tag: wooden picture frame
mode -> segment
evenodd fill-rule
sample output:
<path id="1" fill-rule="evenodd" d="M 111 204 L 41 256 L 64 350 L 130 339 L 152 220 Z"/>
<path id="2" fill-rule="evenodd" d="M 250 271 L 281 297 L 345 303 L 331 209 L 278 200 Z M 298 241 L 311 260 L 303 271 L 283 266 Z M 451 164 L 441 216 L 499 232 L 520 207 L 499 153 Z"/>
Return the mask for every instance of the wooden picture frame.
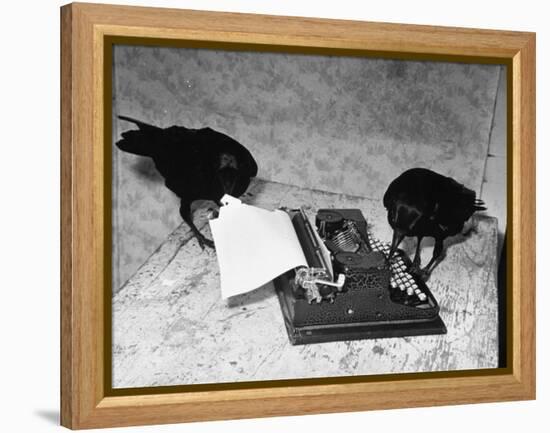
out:
<path id="1" fill-rule="evenodd" d="M 61 349 L 61 424 L 72 429 L 334 412 L 531 399 L 535 399 L 535 35 L 531 33 L 331 20 L 88 4 L 76 3 L 61 8 Z M 110 256 L 105 206 L 110 193 L 105 181 L 104 144 L 111 139 L 104 126 L 104 118 L 111 115 L 104 87 L 104 72 L 110 60 L 105 57 L 106 46 L 115 39 L 129 37 L 152 41 L 171 41 L 172 45 L 195 46 L 240 44 L 254 49 L 277 49 L 289 52 L 335 52 L 387 58 L 447 60 L 478 63 L 500 63 L 508 65 L 508 133 L 507 338 L 507 368 L 489 370 L 383 375 L 355 381 L 303 383 L 296 387 L 291 381 L 275 386 L 260 382 L 243 386 L 193 386 L 186 392 L 141 392 L 134 395 L 114 395 L 105 382 L 109 346 L 105 345 L 106 317 L 110 305 L 104 289 L 110 280 L 106 263 Z"/>

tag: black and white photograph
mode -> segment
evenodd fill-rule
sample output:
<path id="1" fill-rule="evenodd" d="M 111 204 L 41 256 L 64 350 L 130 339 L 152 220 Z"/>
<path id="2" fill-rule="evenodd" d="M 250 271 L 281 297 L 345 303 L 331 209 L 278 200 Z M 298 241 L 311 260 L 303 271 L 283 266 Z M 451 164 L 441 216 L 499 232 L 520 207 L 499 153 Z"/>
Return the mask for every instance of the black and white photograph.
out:
<path id="1" fill-rule="evenodd" d="M 506 367 L 506 328 L 507 120 L 507 65 L 399 59 L 347 55 L 115 44 L 112 51 L 112 127 L 111 160 L 112 388 L 118 389 L 491 369 Z"/>

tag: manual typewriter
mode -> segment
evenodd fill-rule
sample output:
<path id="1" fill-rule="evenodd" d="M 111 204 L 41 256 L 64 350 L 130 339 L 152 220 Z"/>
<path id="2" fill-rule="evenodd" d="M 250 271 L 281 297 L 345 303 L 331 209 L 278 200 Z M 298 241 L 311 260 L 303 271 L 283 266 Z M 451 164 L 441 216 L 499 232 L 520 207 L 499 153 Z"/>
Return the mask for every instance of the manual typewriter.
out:
<path id="1" fill-rule="evenodd" d="M 401 249 L 389 262 L 386 257 L 390 246 L 377 240 L 368 232 L 366 220 L 358 209 L 323 209 L 318 211 L 315 220 L 315 227 L 311 224 L 304 210 L 287 210 L 308 263 L 308 267 L 300 267 L 286 273 L 274 280 L 290 342 L 294 344 L 303 344 L 346 340 L 411 336 L 446 333 L 446 328 L 439 315 L 439 307 L 435 298 L 422 280 L 407 272 L 410 262 Z"/>

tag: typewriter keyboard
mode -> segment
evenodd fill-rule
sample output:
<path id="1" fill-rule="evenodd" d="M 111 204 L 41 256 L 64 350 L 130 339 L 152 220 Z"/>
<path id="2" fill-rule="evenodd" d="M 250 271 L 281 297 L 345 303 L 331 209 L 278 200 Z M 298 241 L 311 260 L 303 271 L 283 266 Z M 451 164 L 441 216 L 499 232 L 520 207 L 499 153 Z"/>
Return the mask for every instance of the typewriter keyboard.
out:
<path id="1" fill-rule="evenodd" d="M 395 255 L 390 262 L 391 275 L 390 279 L 391 293 L 391 297 L 394 302 L 398 302 L 407 305 L 422 307 L 423 306 L 429 306 L 429 300 L 427 295 L 421 289 L 413 276 L 408 272 L 406 263 L 401 255 Z M 380 252 L 387 256 L 390 250 L 390 244 L 382 242 L 377 239 L 369 232 L 369 237 L 371 248 L 375 251 Z"/>

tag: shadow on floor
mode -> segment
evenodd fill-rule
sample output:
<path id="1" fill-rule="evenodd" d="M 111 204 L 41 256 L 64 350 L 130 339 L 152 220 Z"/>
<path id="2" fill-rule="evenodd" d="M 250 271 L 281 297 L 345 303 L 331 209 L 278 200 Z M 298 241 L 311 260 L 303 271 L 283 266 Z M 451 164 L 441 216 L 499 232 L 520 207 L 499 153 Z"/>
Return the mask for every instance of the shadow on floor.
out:
<path id="1" fill-rule="evenodd" d="M 230 308 L 236 308 L 263 302 L 267 298 L 276 296 L 274 287 L 272 281 L 250 292 L 243 294 L 234 296 L 228 299 L 226 305 Z"/>
<path id="2" fill-rule="evenodd" d="M 60 415 L 58 410 L 48 409 L 40 409 L 35 411 L 35 415 L 43 419 L 51 424 L 58 425 L 60 424 Z"/>

